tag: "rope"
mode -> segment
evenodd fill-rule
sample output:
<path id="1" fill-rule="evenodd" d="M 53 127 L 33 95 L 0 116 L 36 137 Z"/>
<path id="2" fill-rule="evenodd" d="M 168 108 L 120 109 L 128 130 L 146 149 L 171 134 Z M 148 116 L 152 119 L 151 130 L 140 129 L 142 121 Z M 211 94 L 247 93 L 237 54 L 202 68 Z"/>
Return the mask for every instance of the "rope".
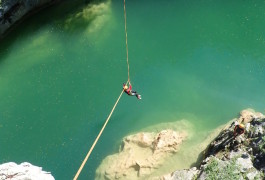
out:
<path id="1" fill-rule="evenodd" d="M 94 142 L 86 156 L 77 172 L 74 178 L 74 180 L 78 180 L 77 179 L 79 176 L 88 159 L 94 148 L 96 144 L 104 130 L 117 105 L 124 91 L 123 89 L 122 91 L 113 107 L 102 128 Z M 126 13 L 125 0 L 124 1 L 124 12 L 125 24 L 125 28 L 126 44 L 126 49 L 127 59 L 128 75 L 128 80 L 126 84 L 130 83 L 129 65 L 128 51 L 128 47 L 127 32 L 126 15 Z"/>
<path id="2" fill-rule="evenodd" d="M 122 91 L 113 107 L 110 113 L 105 122 L 105 123 L 102 128 L 100 132 L 94 142 L 92 146 L 86 156 L 81 165 L 74 178 L 74 180 L 78 180 L 77 179 L 81 172 L 88 159 L 96 144 L 102 133 L 106 126 L 116 107 L 116 106 L 118 103 L 124 91 L 123 89 Z"/>
<path id="3" fill-rule="evenodd" d="M 128 51 L 128 45 L 127 34 L 127 30 L 126 15 L 126 11 L 125 0 L 124 1 L 124 11 L 125 25 L 125 30 L 126 44 L 126 49 L 127 59 L 128 73 L 128 81 L 130 84 L 130 76 L 129 72 L 130 72 L 129 68 L 129 64 Z"/>

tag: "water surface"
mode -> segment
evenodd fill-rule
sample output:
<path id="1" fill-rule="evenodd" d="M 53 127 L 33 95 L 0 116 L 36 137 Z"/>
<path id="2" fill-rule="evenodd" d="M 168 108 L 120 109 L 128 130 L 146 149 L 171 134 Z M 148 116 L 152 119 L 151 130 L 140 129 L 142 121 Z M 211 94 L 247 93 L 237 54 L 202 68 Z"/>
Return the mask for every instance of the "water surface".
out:
<path id="1" fill-rule="evenodd" d="M 122 83 L 127 81 L 127 72 L 124 27 L 123 1 L 102 1 L 89 3 L 82 1 L 73 3 L 68 1 L 47 9 L 22 23 L 0 43 L 0 163 L 12 161 L 19 163 L 27 161 L 40 166 L 47 171 L 51 171 L 56 179 L 72 179 L 93 142 L 121 91 Z M 127 1 L 127 13 L 130 72 L 133 88 L 142 94 L 143 99 L 139 101 L 134 97 L 123 96 L 101 138 L 81 174 L 80 179 L 94 179 L 96 169 L 106 155 L 117 152 L 121 137 L 159 123 L 179 121 L 184 118 L 194 126 L 194 131 L 203 132 L 213 129 L 235 117 L 243 108 L 253 108 L 264 113 L 265 63 L 264 1 L 214 1 L 210 0 L 176 1 L 135 1 Z M 175 168 L 181 168 L 177 162 Z"/>

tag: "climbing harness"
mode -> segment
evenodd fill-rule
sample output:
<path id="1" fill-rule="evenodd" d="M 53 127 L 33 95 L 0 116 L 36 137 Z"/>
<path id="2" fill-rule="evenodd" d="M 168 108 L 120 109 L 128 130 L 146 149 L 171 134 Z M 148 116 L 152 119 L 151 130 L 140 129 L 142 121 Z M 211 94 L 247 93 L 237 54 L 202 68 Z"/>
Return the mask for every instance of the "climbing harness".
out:
<path id="1" fill-rule="evenodd" d="M 105 128 L 116 107 L 121 97 L 124 92 L 124 90 L 123 89 L 119 96 L 111 111 L 104 124 L 102 128 L 94 142 L 86 156 L 78 170 L 74 178 L 74 180 L 78 180 L 77 179 L 79 176 L 88 159 L 94 148 L 99 139 Z M 126 51 L 127 59 L 128 75 L 128 82 L 127 80 L 126 85 L 129 83 L 130 85 L 130 81 L 129 66 L 128 49 L 127 33 L 126 20 L 126 13 L 125 0 L 124 1 L 124 11 L 125 25 L 125 29 L 126 45 Z"/>

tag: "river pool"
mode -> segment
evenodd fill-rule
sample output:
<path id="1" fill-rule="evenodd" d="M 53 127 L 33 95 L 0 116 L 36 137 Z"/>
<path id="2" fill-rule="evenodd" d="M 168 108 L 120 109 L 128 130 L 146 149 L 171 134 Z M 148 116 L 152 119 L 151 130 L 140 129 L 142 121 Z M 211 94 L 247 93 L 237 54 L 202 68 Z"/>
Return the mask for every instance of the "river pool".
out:
<path id="1" fill-rule="evenodd" d="M 236 117 L 242 109 L 251 108 L 264 113 L 265 65 L 265 2 L 261 0 L 253 1 L 173 0 L 167 1 L 149 0 L 143 1 L 137 0 L 131 1 L 126 2 L 130 71 L 130 75 L 133 86 L 142 96 L 142 100 L 123 95 L 111 119 L 81 174 L 79 179 L 95 179 L 96 168 L 106 156 L 117 152 L 122 138 L 127 135 L 161 123 L 179 121 L 183 119 L 192 124 L 196 140 L 196 132 L 208 132 Z M 12 161 L 19 163 L 26 161 L 39 166 L 53 174 L 56 179 L 72 179 L 102 126 L 121 91 L 122 83 L 127 81 L 127 71 L 124 28 L 123 1 L 114 0 L 93 2 L 79 1 L 74 2 L 68 1 L 43 10 L 20 24 L 0 42 L 0 163 Z M 176 162 L 176 168 L 187 168 L 189 163 L 180 163 L 184 158 Z M 187 143 L 184 148 L 190 149 Z"/>

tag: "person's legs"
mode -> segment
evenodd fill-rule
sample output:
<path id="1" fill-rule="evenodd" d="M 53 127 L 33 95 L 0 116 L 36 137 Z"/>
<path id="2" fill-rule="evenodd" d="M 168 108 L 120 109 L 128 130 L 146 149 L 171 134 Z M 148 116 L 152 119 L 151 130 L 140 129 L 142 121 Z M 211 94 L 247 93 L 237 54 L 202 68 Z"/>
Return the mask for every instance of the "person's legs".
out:
<path id="1" fill-rule="evenodd" d="M 141 99 L 141 95 L 140 95 L 135 91 L 131 91 L 131 95 L 134 96 L 135 96 L 139 99 Z"/>
<path id="2" fill-rule="evenodd" d="M 139 99 L 141 99 L 141 95 L 137 94 L 136 93 L 136 97 Z"/>
<path id="3" fill-rule="evenodd" d="M 134 95 L 139 99 L 141 99 L 141 95 L 139 94 L 135 91 L 133 91 Z"/>
<path id="4" fill-rule="evenodd" d="M 131 95 L 134 96 L 138 95 L 137 94 L 137 92 L 135 91 L 131 91 Z"/>

